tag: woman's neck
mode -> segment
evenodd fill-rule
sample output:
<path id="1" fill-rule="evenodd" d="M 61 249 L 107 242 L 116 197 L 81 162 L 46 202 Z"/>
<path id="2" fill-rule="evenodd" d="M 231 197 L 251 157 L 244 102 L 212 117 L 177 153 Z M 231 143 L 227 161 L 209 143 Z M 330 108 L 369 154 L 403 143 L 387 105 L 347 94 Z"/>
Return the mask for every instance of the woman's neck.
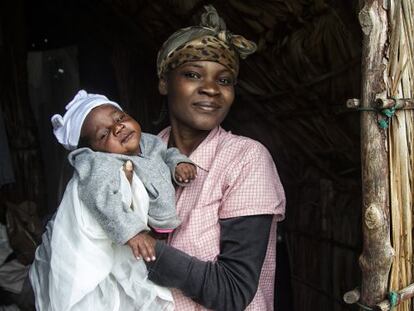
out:
<path id="1" fill-rule="evenodd" d="M 210 130 L 196 130 L 183 126 L 175 125 L 171 125 L 171 131 L 168 143 L 169 147 L 174 147 L 178 148 L 180 152 L 187 156 L 189 156 L 202 142 L 206 138 L 210 132 Z"/>

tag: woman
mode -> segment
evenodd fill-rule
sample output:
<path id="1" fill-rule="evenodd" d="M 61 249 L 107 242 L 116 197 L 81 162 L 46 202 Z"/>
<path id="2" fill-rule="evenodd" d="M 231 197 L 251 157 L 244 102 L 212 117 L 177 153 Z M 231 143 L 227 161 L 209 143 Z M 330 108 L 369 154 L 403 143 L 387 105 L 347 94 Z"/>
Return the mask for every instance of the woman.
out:
<path id="1" fill-rule="evenodd" d="M 206 309 L 223 310 L 273 310 L 273 296 L 275 269 L 276 222 L 283 219 L 285 202 L 284 193 L 273 161 L 267 149 L 257 141 L 226 132 L 220 126 L 234 101 L 234 87 L 237 78 L 239 57 L 244 58 L 255 51 L 256 45 L 240 36 L 236 36 L 225 30 L 225 25 L 213 7 L 209 6 L 202 18 L 201 26 L 182 29 L 173 34 L 164 44 L 159 52 L 157 62 L 160 93 L 168 98 L 170 127 L 160 132 L 160 137 L 170 146 L 176 147 L 197 165 L 198 176 L 189 187 L 177 189 L 177 210 L 183 224 L 171 234 L 167 244 L 156 240 L 156 262 L 148 263 L 149 279 L 160 285 L 173 288 L 176 310 L 202 310 Z"/>

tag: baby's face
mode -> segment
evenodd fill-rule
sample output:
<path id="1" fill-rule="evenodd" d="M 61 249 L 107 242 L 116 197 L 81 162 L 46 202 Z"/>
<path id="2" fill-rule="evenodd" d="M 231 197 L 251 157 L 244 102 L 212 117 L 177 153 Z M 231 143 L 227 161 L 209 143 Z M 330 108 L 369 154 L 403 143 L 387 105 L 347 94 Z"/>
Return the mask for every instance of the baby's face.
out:
<path id="1" fill-rule="evenodd" d="M 99 106 L 93 109 L 86 117 L 81 130 L 81 137 L 86 140 L 91 148 L 96 151 L 130 155 L 137 155 L 140 151 L 139 145 L 141 136 L 141 127 L 134 119 L 127 114 L 113 106 L 108 104 Z"/>

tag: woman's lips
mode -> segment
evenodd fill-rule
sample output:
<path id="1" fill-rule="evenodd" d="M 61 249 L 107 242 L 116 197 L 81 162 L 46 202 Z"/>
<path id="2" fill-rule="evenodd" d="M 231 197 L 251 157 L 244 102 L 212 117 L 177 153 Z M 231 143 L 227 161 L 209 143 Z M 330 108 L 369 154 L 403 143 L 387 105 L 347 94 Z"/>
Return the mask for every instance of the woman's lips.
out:
<path id="1" fill-rule="evenodd" d="M 209 112 L 214 111 L 220 109 L 220 106 L 213 102 L 203 101 L 199 101 L 201 102 L 196 102 L 192 104 L 197 108 L 203 111 Z"/>

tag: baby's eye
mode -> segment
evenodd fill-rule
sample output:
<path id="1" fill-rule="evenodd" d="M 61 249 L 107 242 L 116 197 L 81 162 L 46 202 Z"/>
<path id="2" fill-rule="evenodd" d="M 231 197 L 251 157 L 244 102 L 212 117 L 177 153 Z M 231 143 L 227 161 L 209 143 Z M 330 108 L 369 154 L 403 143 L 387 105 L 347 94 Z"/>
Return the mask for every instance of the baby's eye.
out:
<path id="1" fill-rule="evenodd" d="M 119 114 L 116 119 L 117 123 L 118 122 L 122 121 L 125 117 L 125 114 Z"/>
<path id="2" fill-rule="evenodd" d="M 100 134 L 99 139 L 101 140 L 105 138 L 106 138 L 109 133 L 109 130 L 106 130 L 104 131 Z"/>

